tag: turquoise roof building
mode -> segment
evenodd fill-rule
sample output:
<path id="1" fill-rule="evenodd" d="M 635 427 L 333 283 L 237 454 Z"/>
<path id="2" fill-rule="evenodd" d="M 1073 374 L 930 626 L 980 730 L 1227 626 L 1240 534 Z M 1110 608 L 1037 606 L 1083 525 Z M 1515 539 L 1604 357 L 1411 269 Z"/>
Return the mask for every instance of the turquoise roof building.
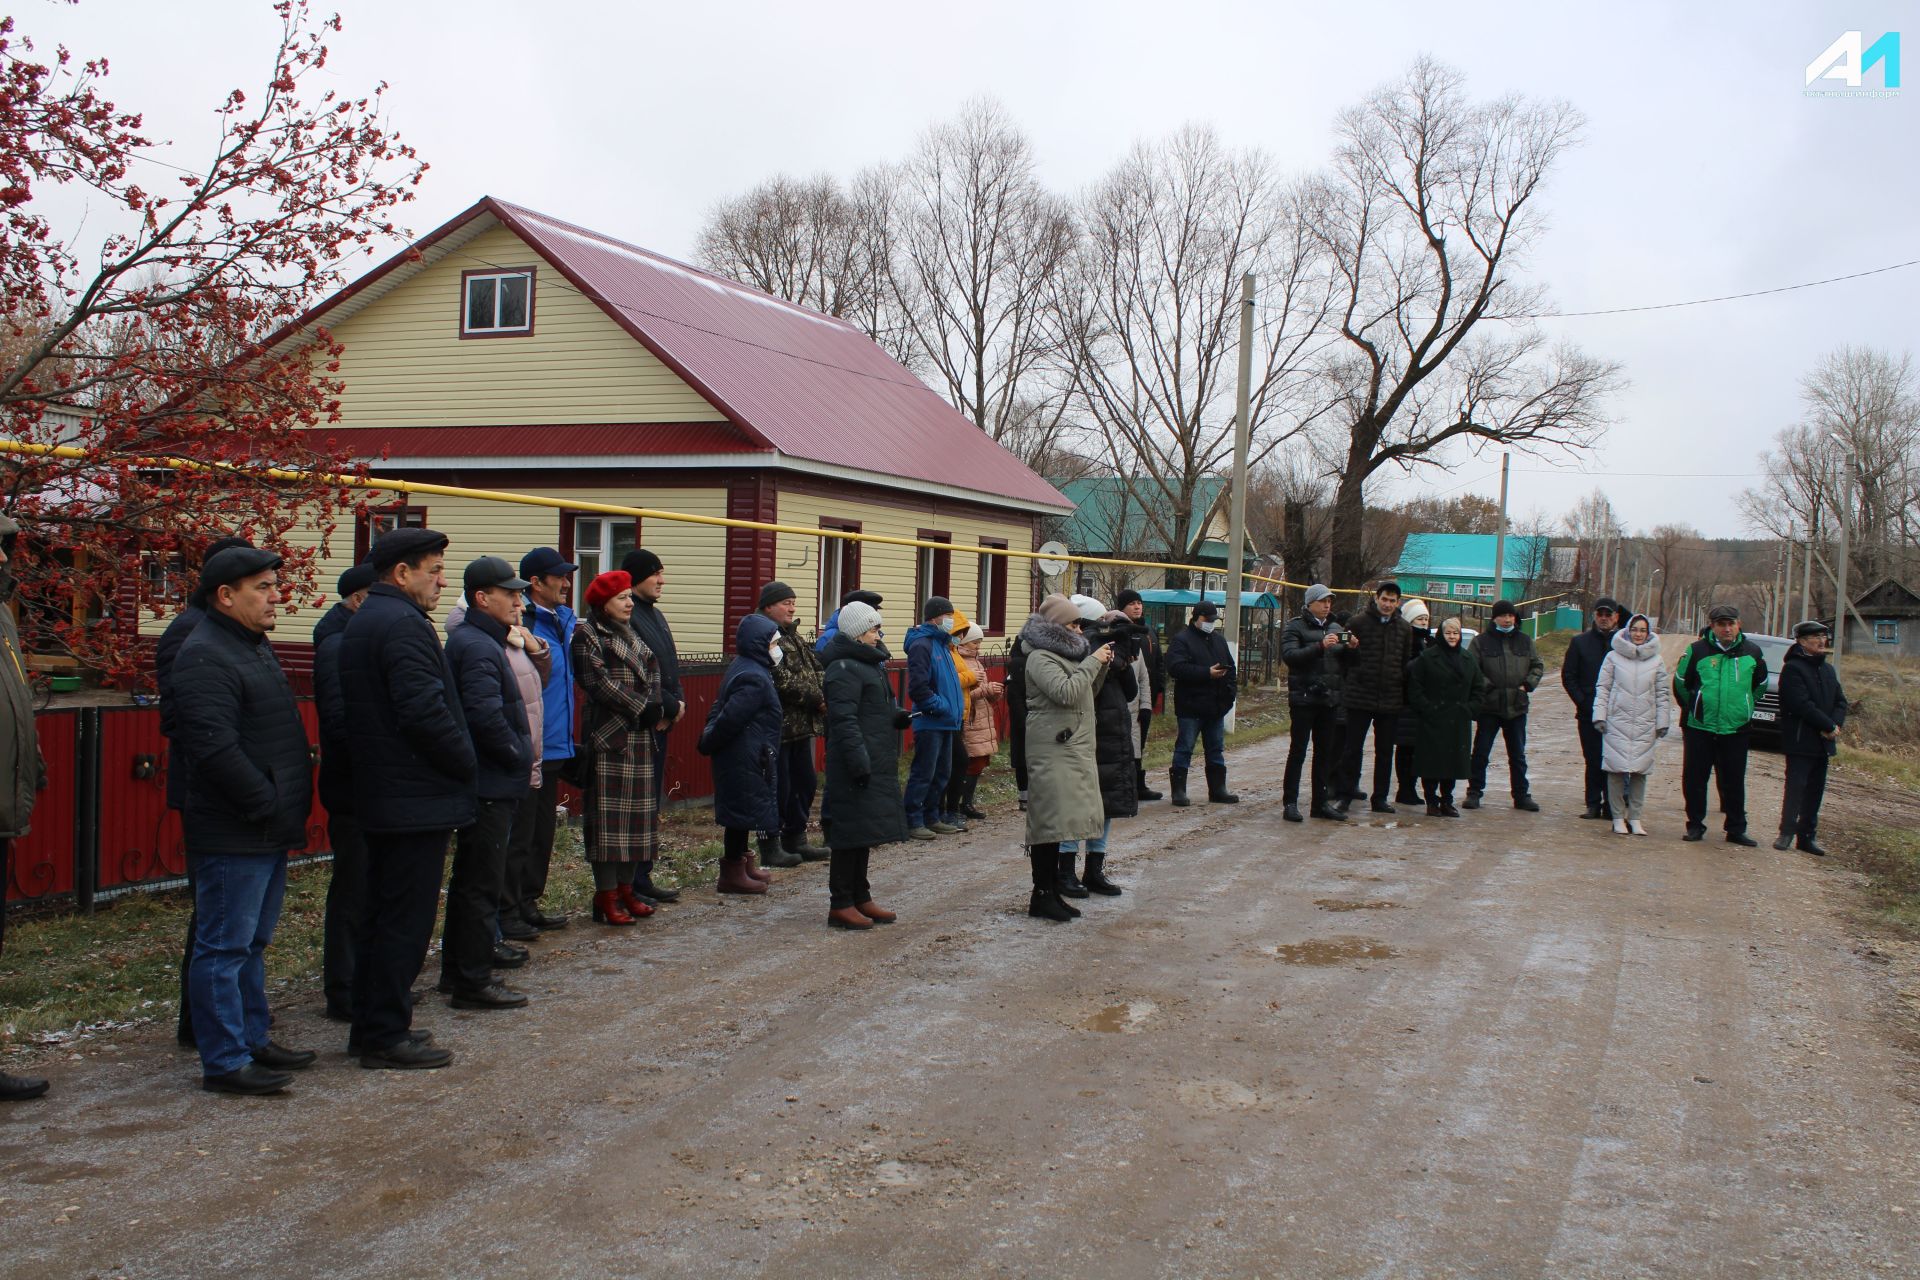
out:
<path id="1" fill-rule="evenodd" d="M 1436 611 L 1442 601 L 1490 605 L 1496 598 L 1495 578 L 1496 534 L 1408 534 L 1393 573 L 1405 595 L 1422 597 Z M 1548 576 L 1550 541 L 1546 536 L 1507 536 L 1504 577 L 1500 590 L 1506 599 L 1518 601 L 1529 597 Z"/>
<path id="2" fill-rule="evenodd" d="M 1059 537 L 1075 553 L 1189 562 L 1186 547 L 1196 548 L 1190 562 L 1225 567 L 1226 541 L 1207 538 L 1215 514 L 1229 483 L 1222 477 L 1202 477 L 1196 484 L 1183 546 L 1172 537 L 1175 522 L 1169 498 L 1152 478 L 1104 476 L 1056 482 L 1056 487 L 1077 506 L 1073 515 L 1066 520 Z"/>

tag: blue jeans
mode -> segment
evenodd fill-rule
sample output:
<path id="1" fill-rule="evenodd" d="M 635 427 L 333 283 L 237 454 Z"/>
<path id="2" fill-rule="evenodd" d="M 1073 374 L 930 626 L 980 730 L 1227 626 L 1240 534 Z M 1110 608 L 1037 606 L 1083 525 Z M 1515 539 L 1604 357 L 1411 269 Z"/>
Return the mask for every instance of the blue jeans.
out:
<path id="1" fill-rule="evenodd" d="M 905 815 L 909 828 L 926 826 L 941 819 L 945 790 L 952 765 L 955 741 L 960 735 L 954 731 L 915 729 L 914 750 L 904 795 Z"/>
<path id="2" fill-rule="evenodd" d="M 194 1031 L 206 1076 L 226 1074 L 248 1065 L 252 1051 L 268 1043 L 269 1012 L 265 987 L 264 954 L 278 921 L 285 889 L 287 862 L 284 854 L 270 856 L 198 854 L 195 890 L 196 926 L 190 981 Z"/>
<path id="3" fill-rule="evenodd" d="M 1487 775 L 1496 736 L 1504 737 L 1512 797 L 1517 800 L 1530 795 L 1526 758 L 1527 716 L 1523 714 L 1509 720 L 1485 715 L 1477 717 L 1468 780 L 1469 794 L 1480 795 L 1486 791 Z"/>
<path id="4" fill-rule="evenodd" d="M 1171 765 L 1174 770 L 1185 771 L 1189 769 L 1196 734 L 1204 740 L 1205 758 L 1208 764 L 1224 767 L 1224 720 L 1221 716 L 1204 720 L 1179 716 L 1177 723 L 1177 734 Z"/>
<path id="5" fill-rule="evenodd" d="M 1101 836 L 1086 841 L 1086 853 L 1104 855 L 1107 851 L 1107 843 L 1111 828 L 1111 819 L 1107 819 L 1104 825 Z M 1058 843 L 1061 854 L 1077 854 L 1080 849 L 1080 842 L 1075 840 L 1063 840 Z"/>

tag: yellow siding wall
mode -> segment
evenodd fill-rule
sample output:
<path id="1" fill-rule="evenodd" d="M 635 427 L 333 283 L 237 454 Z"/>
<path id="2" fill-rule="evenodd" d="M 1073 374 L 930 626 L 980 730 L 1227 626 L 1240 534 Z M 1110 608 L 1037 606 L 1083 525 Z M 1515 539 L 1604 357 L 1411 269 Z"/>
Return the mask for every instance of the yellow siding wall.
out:
<path id="1" fill-rule="evenodd" d="M 977 607 L 980 560 L 978 548 L 981 537 L 999 539 L 1015 550 L 1031 550 L 1032 530 L 1025 521 L 920 513 L 905 509 L 783 491 L 779 496 L 778 522 L 815 528 L 823 518 L 859 522 L 863 533 L 912 538 L 923 528 L 950 534 L 953 545 L 950 564 L 949 598 L 971 620 Z M 889 636 L 900 637 L 918 618 L 920 601 L 915 599 L 917 549 L 868 543 L 861 546 L 859 586 L 884 596 Z M 776 574 L 798 592 L 802 630 L 815 631 L 838 602 L 820 602 L 820 539 L 784 533 L 776 539 Z M 1011 560 L 1008 569 L 1007 627 L 1014 632 L 1027 618 L 1031 561 Z M 1001 642 L 989 641 L 988 650 L 1001 649 Z"/>
<path id="2" fill-rule="evenodd" d="M 723 416 L 509 230 L 496 226 L 331 328 L 344 347 L 341 427 L 721 421 Z M 459 335 L 462 273 L 494 267 L 535 267 L 534 333 L 526 336 L 463 340 Z"/>

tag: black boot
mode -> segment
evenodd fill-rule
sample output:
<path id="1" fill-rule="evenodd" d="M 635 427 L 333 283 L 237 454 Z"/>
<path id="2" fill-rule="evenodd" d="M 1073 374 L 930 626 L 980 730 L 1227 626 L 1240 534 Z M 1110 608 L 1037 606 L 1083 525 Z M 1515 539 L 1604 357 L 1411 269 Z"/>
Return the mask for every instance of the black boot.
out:
<path id="1" fill-rule="evenodd" d="M 1312 816 L 1318 819 L 1336 822 L 1347 822 L 1348 818 L 1346 813 L 1323 798 L 1316 803 L 1312 811 Z"/>
<path id="2" fill-rule="evenodd" d="M 786 852 L 793 855 L 806 862 L 826 861 L 830 856 L 830 852 L 827 848 L 812 846 L 807 843 L 805 831 L 797 834 L 783 835 L 780 840 L 781 848 Z"/>
<path id="3" fill-rule="evenodd" d="M 1058 891 L 1063 897 L 1081 899 L 1089 897 L 1089 889 L 1076 877 L 1075 870 L 1076 854 L 1062 851 L 1058 859 Z"/>
<path id="4" fill-rule="evenodd" d="M 1136 770 L 1136 787 L 1138 799 L 1143 802 L 1160 800 L 1164 798 L 1162 793 L 1149 789 L 1146 771 L 1143 766 L 1138 766 Z"/>
<path id="5" fill-rule="evenodd" d="M 1283 810 L 1283 819 L 1289 822 L 1298 823 L 1304 820 L 1297 803 L 1286 803 Z"/>
<path id="6" fill-rule="evenodd" d="M 975 798 L 979 783 L 979 774 L 967 777 L 963 790 L 960 811 L 961 816 L 971 821 L 984 820 L 988 815 L 976 805 Z"/>
<path id="7" fill-rule="evenodd" d="M 759 863 L 764 866 L 778 868 L 789 868 L 801 865 L 803 860 L 801 856 L 786 849 L 777 837 L 764 835 L 758 837 Z"/>
<path id="8" fill-rule="evenodd" d="M 650 873 L 654 864 L 650 862 L 642 862 L 638 866 L 633 884 L 634 892 L 654 903 L 670 903 L 679 901 L 680 895 L 679 890 L 656 885 Z"/>
<path id="9" fill-rule="evenodd" d="M 1171 804 L 1176 807 L 1188 807 L 1191 803 L 1187 793 L 1187 785 L 1188 769 L 1171 768 L 1169 772 L 1172 796 Z"/>
<path id="10" fill-rule="evenodd" d="M 1029 916 L 1063 922 L 1071 921 L 1079 913 L 1066 905 L 1057 891 L 1058 859 L 1057 846 L 1029 846 L 1029 852 L 1033 883 L 1033 888 L 1029 906 Z"/>
<path id="11" fill-rule="evenodd" d="M 1205 769 L 1208 787 L 1208 799 L 1210 803 L 1238 803 L 1240 797 L 1226 790 L 1227 772 L 1225 765 L 1217 765 L 1209 763 Z"/>
<path id="12" fill-rule="evenodd" d="M 1103 875 L 1105 854 L 1088 852 L 1086 859 L 1086 874 L 1082 883 L 1088 891 L 1106 896 L 1117 896 L 1123 894 L 1123 889 Z"/>

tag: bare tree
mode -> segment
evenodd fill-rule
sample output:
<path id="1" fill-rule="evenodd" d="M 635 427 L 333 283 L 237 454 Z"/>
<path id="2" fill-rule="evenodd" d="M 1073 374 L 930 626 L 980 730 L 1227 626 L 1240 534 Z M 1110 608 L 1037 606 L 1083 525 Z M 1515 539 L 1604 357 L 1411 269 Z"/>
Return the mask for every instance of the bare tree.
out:
<path id="1" fill-rule="evenodd" d="M 1618 542 L 1624 530 L 1609 498 L 1597 487 L 1589 496 L 1576 504 L 1565 525 L 1565 533 L 1577 547 L 1576 581 L 1572 584 L 1588 602 L 1607 591 L 1602 579 L 1603 561 L 1617 555 Z"/>
<path id="2" fill-rule="evenodd" d="M 1260 551 L 1277 553 L 1286 579 L 1309 583 L 1323 580 L 1331 528 L 1331 473 L 1326 460 L 1304 436 L 1270 455 L 1264 464 L 1250 471 L 1248 485 L 1247 524 L 1249 536 Z M 1290 611 L 1300 603 L 1301 591 L 1290 587 L 1281 592 Z"/>
<path id="3" fill-rule="evenodd" d="M 1250 405 L 1252 466 L 1326 412 L 1306 402 L 1313 385 L 1307 366 L 1325 306 L 1310 270 L 1309 245 L 1295 199 L 1263 154 L 1227 150 L 1211 130 L 1192 126 L 1159 143 L 1142 143 L 1082 201 L 1082 243 L 1071 282 L 1061 292 L 1062 345 L 1080 358 L 1073 379 L 1073 401 L 1117 474 L 1142 476 L 1159 490 L 1159 500 L 1148 503 L 1167 546 L 1191 554 L 1201 481 L 1229 470 L 1233 462 L 1236 366 L 1243 275 L 1255 272 L 1264 303 L 1257 314 Z"/>
<path id="4" fill-rule="evenodd" d="M 1350 580 L 1363 572 L 1364 485 L 1381 467 L 1434 465 L 1450 443 L 1504 443 L 1529 451 L 1588 446 L 1604 426 L 1599 402 L 1619 381 L 1618 367 L 1565 346 L 1551 347 L 1527 318 L 1540 310 L 1541 290 L 1519 286 L 1510 278 L 1543 228 L 1538 197 L 1549 172 L 1576 137 L 1582 119 L 1570 105 L 1506 98 L 1479 104 L 1467 99 L 1461 74 L 1423 57 L 1405 75 L 1341 116 L 1334 168 L 1313 185 L 1308 222 L 1327 257 L 1336 292 L 1336 323 L 1345 351 L 1326 365 L 1348 424 L 1348 446 L 1335 504 L 1335 575 Z"/>

